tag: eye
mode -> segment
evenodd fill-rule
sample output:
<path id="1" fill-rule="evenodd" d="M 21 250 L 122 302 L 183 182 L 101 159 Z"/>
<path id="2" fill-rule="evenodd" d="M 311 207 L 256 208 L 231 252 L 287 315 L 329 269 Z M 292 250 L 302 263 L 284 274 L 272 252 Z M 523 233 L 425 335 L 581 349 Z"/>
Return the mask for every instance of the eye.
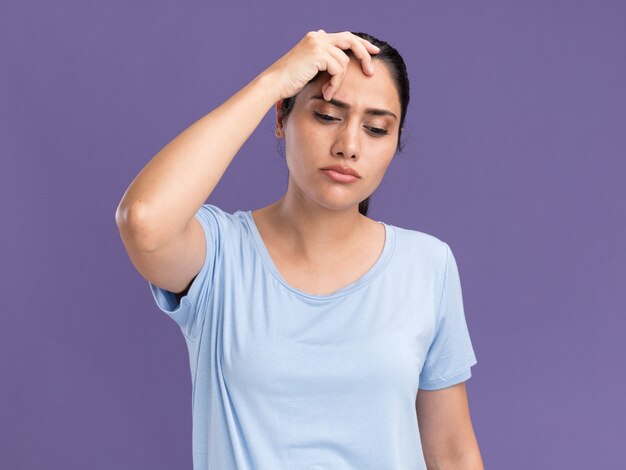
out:
<path id="1" fill-rule="evenodd" d="M 383 135 L 387 135 L 388 133 L 388 131 L 384 129 L 369 127 L 369 128 L 374 134 Z"/>
<path id="2" fill-rule="evenodd" d="M 372 133 L 378 136 L 388 135 L 389 131 L 384 129 L 374 127 L 370 127 L 366 126 L 367 129 Z M 339 119 L 328 115 L 319 113 L 314 111 L 314 115 L 318 117 L 320 119 L 324 121 L 338 121 Z"/>
<path id="3" fill-rule="evenodd" d="M 321 119 L 325 121 L 331 121 L 338 120 L 338 119 L 331 116 L 314 112 L 315 115 Z"/>

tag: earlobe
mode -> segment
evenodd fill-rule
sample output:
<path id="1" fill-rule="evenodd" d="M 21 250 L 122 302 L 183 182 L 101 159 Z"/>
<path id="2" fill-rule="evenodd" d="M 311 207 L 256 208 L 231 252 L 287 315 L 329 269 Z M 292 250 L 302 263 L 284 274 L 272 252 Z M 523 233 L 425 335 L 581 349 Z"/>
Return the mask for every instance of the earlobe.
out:
<path id="1" fill-rule="evenodd" d="M 283 100 L 279 100 L 276 105 L 276 123 L 275 134 L 277 138 L 282 138 L 283 136 L 283 117 L 281 112 L 280 109 L 282 105 Z"/>

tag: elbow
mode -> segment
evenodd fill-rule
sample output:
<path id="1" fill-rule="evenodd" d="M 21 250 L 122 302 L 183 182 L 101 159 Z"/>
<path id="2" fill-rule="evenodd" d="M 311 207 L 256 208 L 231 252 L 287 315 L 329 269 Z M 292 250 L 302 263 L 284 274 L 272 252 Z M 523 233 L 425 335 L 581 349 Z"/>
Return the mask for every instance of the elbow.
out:
<path id="1" fill-rule="evenodd" d="M 147 219 L 146 213 L 147 213 L 146 209 L 138 204 L 127 204 L 123 201 L 118 204 L 115 213 L 115 220 L 118 227 L 132 227 L 136 226 L 140 223 L 144 225 Z"/>
<path id="2" fill-rule="evenodd" d="M 154 228 L 147 215 L 146 209 L 137 205 L 125 206 L 122 202 L 117 208 L 115 214 L 115 220 L 121 237 L 125 244 L 131 244 L 136 247 L 140 247 L 144 251 L 154 251 L 158 246 L 155 242 L 156 237 Z"/>

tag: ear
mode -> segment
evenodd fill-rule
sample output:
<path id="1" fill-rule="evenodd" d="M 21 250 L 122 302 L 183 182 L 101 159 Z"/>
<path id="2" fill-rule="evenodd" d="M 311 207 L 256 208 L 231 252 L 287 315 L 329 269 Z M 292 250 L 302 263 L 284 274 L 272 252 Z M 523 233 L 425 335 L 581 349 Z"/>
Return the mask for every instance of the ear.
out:
<path id="1" fill-rule="evenodd" d="M 275 107 L 276 111 L 276 125 L 275 134 L 277 138 L 281 138 L 284 137 L 283 117 L 280 111 L 281 106 L 282 106 L 283 101 L 282 99 L 277 102 Z"/>

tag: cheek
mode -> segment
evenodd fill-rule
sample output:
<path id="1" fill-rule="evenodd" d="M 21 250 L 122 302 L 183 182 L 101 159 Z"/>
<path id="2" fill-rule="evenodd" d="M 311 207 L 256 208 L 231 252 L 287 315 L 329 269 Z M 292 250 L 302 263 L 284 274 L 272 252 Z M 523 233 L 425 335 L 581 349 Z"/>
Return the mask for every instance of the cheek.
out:
<path id="1" fill-rule="evenodd" d="M 297 131 L 288 133 L 285 137 L 285 141 L 286 157 L 292 167 L 305 167 L 317 164 L 329 159 L 325 158 L 324 149 L 324 143 L 325 139 L 319 129 L 309 128 L 310 129 L 300 128 Z"/>
<path id="2" fill-rule="evenodd" d="M 299 131 L 294 142 L 297 142 L 297 147 L 301 153 L 314 154 L 319 153 L 320 150 L 323 150 L 322 145 L 326 142 L 328 142 L 328 131 L 318 126 L 310 126 L 306 127 L 302 127 Z"/>
<path id="3" fill-rule="evenodd" d="M 285 148 L 286 148 L 286 161 L 290 174 L 298 179 L 306 178 L 306 174 L 310 172 L 310 168 L 314 163 L 315 154 L 303 136 L 299 136 L 298 138 L 292 138 L 291 140 L 287 140 Z"/>
<path id="4" fill-rule="evenodd" d="M 378 164 L 372 166 L 371 171 L 371 178 L 374 184 L 378 185 L 382 180 L 385 176 L 391 162 L 391 158 L 388 156 L 386 162 L 382 164 L 378 163 Z"/>

